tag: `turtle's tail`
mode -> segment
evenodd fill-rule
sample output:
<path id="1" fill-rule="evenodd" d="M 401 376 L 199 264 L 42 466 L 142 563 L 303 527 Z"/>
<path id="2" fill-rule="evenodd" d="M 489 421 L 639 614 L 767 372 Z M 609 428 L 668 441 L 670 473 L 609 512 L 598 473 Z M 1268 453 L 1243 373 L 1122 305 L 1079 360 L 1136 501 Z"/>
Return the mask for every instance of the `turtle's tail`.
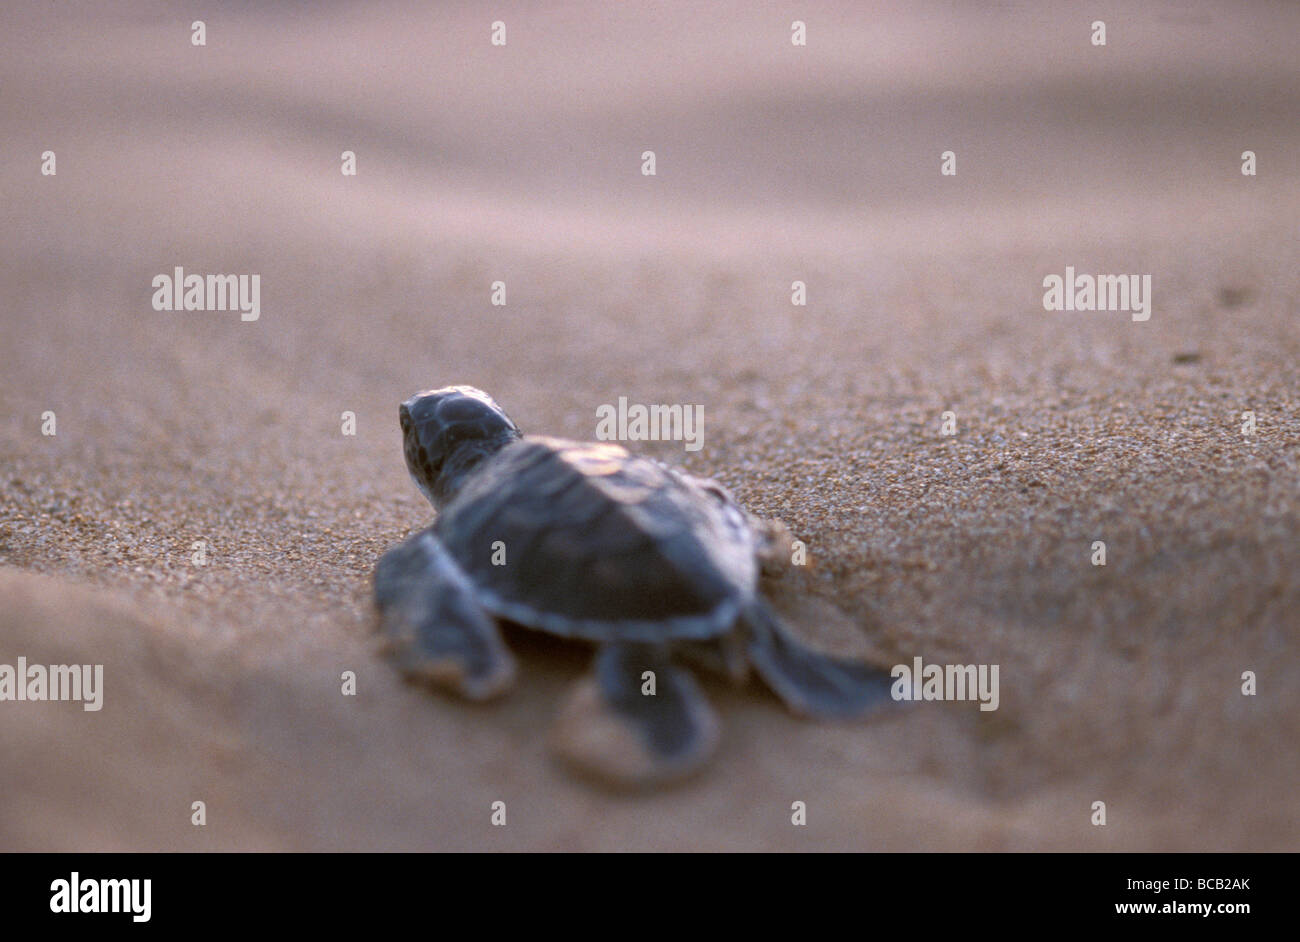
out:
<path id="1" fill-rule="evenodd" d="M 792 711 L 801 715 L 820 718 L 850 718 L 864 715 L 873 710 L 894 703 L 890 692 L 893 679 L 891 673 L 855 660 L 821 653 L 805 645 L 796 638 L 764 600 L 756 598 L 744 610 L 741 617 L 750 662 L 761 677 Z"/>

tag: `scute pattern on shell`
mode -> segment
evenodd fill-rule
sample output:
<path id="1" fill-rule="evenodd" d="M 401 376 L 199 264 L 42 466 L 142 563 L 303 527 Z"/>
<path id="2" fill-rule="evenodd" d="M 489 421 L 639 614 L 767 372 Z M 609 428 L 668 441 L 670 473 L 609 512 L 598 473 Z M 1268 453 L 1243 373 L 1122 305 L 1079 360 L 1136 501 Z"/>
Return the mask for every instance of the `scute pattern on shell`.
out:
<path id="1" fill-rule="evenodd" d="M 435 523 L 435 532 L 477 586 L 484 606 L 499 616 L 538 629 L 591 640 L 665 641 L 677 638 L 709 638 L 729 630 L 743 600 L 753 592 L 757 576 L 752 537 L 743 517 L 733 506 L 687 483 L 679 474 L 654 461 L 633 456 L 620 446 L 532 437 L 505 447 L 475 476 Z M 493 565 L 493 544 L 505 544 L 506 565 Z"/>

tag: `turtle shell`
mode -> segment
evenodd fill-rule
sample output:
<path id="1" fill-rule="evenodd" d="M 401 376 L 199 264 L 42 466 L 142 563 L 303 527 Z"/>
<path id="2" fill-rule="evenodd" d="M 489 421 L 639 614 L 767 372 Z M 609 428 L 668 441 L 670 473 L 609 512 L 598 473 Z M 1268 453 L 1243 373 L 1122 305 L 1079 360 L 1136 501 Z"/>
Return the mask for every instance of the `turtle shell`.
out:
<path id="1" fill-rule="evenodd" d="M 499 617 L 554 634 L 596 641 L 664 641 L 676 638 L 704 639 L 726 633 L 757 582 L 757 566 L 752 540 L 742 512 L 724 496 L 699 488 L 659 462 L 633 456 L 619 445 L 582 443 L 532 436 L 509 445 L 482 466 L 438 517 L 433 527 L 442 543 L 475 583 L 484 607 Z"/>

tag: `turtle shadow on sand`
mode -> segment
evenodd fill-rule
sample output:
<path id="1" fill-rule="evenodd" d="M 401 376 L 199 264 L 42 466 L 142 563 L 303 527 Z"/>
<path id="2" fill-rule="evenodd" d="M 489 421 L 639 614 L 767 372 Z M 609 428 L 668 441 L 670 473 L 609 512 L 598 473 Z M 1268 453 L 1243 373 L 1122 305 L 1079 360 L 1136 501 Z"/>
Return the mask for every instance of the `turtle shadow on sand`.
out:
<path id="1" fill-rule="evenodd" d="M 501 696 L 512 687 L 518 668 L 501 626 L 531 628 L 530 654 L 591 665 L 561 706 L 550 742 L 559 759 L 586 776 L 618 787 L 637 787 L 681 779 L 701 768 L 717 749 L 721 724 L 689 667 L 741 682 L 753 674 L 796 715 L 836 719 L 858 717 L 892 704 L 890 674 L 859 661 L 816 651 L 798 639 L 761 595 L 760 575 L 789 556 L 789 532 L 742 509 L 718 483 L 690 476 L 611 444 L 590 444 L 524 435 L 489 396 L 471 387 L 457 386 L 415 394 L 399 408 L 406 462 L 414 482 L 438 512 L 434 523 L 383 555 L 374 571 L 375 600 L 387 654 L 402 674 L 478 702 Z"/>

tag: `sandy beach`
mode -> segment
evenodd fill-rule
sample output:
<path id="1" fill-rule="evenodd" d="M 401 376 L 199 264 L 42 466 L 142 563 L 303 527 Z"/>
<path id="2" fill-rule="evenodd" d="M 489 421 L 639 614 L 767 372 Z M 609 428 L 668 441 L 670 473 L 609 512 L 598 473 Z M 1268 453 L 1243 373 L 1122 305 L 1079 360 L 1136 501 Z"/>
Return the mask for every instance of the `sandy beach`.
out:
<path id="1" fill-rule="evenodd" d="M 103 664 L 103 705 L 0 701 L 0 850 L 1300 850 L 1300 263 L 1300 7 L 1286 3 L 1108 3 L 1094 14 L 1063 5 L 809 4 L 806 46 L 792 46 L 789 11 L 767 4 L 456 4 L 207 4 L 206 46 L 191 45 L 191 13 L 166 4 L 14 4 L 0 12 L 0 193 L 0 663 Z M 508 699 L 478 707 L 407 686 L 376 653 L 369 576 L 380 554 L 432 519 L 403 466 L 396 405 L 417 390 L 458 382 L 489 390 L 526 432 L 591 440 L 602 403 L 688 403 L 704 407 L 704 447 L 630 442 L 630 448 L 725 483 L 751 511 L 780 519 L 807 545 L 809 562 L 770 587 L 778 608 L 812 645 L 879 663 L 999 664 L 1000 706 L 934 702 L 858 724 L 804 723 L 762 690 L 703 681 L 724 725 L 718 758 L 690 783 L 641 795 L 612 794 L 569 776 L 547 753 L 548 727 L 589 653 L 513 631 L 521 678 Z M 1066 270 L 1151 275 L 1151 313 L 1044 310 L 1043 279 Z M 260 312 L 155 310 L 152 279 L 176 269 L 260 276 Z M 1090 45 L 1090 20 L 1107 21 L 1107 46 Z M 508 827 L 490 826 L 492 802 L 507 802 Z M 807 826 L 791 826 L 793 801 L 807 803 Z M 507 24 L 507 45 L 489 42 L 493 20 Z"/>

